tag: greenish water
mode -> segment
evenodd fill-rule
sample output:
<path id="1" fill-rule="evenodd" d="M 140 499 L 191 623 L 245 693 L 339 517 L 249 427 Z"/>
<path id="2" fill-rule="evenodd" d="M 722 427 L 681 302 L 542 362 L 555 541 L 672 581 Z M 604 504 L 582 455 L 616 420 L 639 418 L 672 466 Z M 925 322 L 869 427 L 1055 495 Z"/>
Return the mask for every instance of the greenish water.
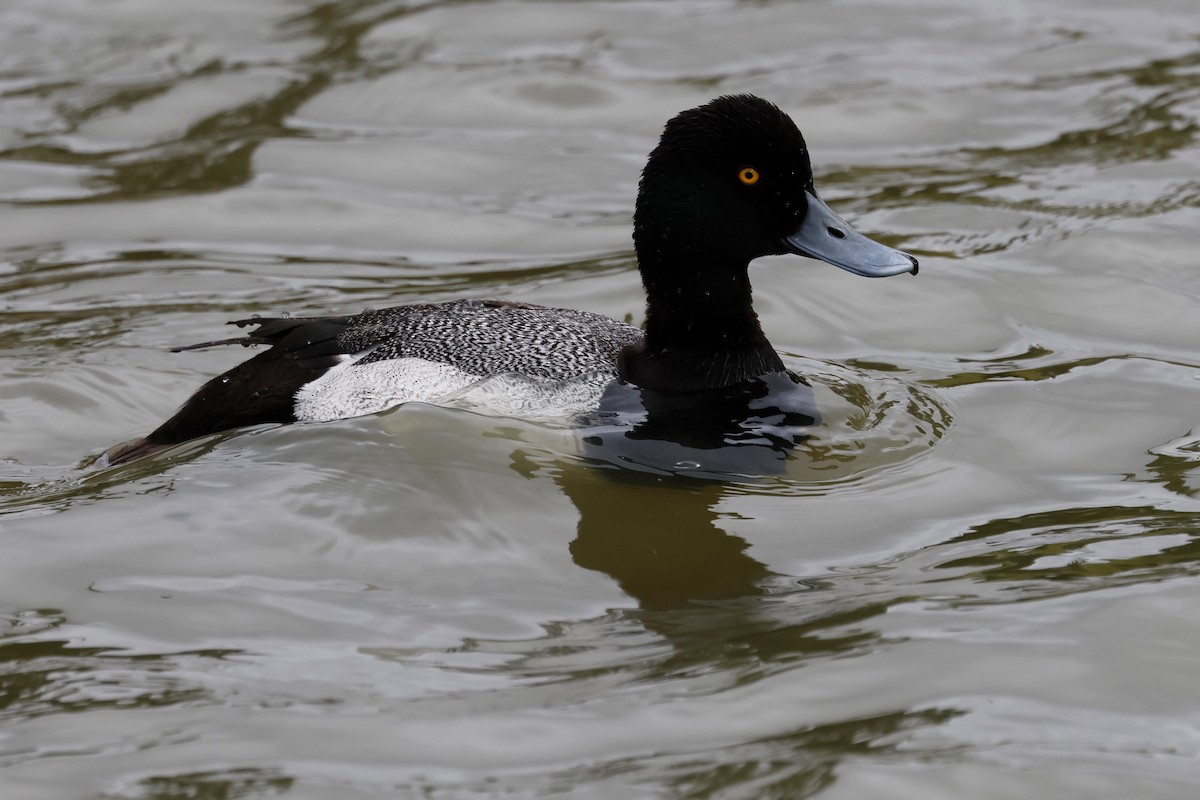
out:
<path id="1" fill-rule="evenodd" d="M 8 0 L 0 13 L 0 798 L 528 798 L 1190 798 L 1200 791 L 1200 404 L 1200 35 L 1193 0 L 971 3 L 828 0 L 821 2 L 217 2 Z M 721 483 L 613 475 L 586 462 L 571 431 L 419 405 L 342 423 L 255 430 L 113 471 L 81 468 L 87 457 L 155 427 L 201 382 L 247 355 L 242 349 L 169 354 L 168 347 L 222 336 L 224 320 L 260 313 L 341 313 L 405 302 L 489 295 L 641 319 L 642 297 L 631 250 L 630 217 L 640 165 L 669 115 L 719 94 L 748 90 L 778 102 L 806 131 L 823 195 L 861 230 L 921 256 L 921 276 L 870 282 L 801 258 L 764 259 L 752 268 L 758 310 L 770 339 L 814 385 L 824 424 L 782 477 Z"/>

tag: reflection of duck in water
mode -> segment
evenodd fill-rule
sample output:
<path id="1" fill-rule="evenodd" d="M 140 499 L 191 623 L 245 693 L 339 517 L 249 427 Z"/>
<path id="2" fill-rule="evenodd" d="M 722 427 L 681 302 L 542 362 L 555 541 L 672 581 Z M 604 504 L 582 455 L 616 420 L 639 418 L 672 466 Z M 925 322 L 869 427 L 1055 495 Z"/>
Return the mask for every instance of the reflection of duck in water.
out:
<path id="1" fill-rule="evenodd" d="M 728 386 L 688 392 L 657 391 L 619 382 L 610 383 L 601 397 L 598 411 L 583 418 L 588 425 L 582 438 L 583 453 L 591 458 L 646 472 L 721 479 L 736 475 L 768 475 L 782 472 L 789 453 L 807 433 L 820 419 L 811 387 L 797 375 L 781 370 Z"/>
<path id="2" fill-rule="evenodd" d="M 723 530 L 716 507 L 726 489 L 722 483 L 675 476 L 656 477 L 641 471 L 589 469 L 564 460 L 551 469 L 554 481 L 580 513 L 576 537 L 569 549 L 577 566 L 604 573 L 614 579 L 645 611 L 684 608 L 696 601 L 729 600 L 761 594 L 763 583 L 773 574 L 767 567 L 747 554 L 748 542 Z"/>
<path id="3" fill-rule="evenodd" d="M 835 582 L 826 575 L 803 580 L 778 572 L 756 558 L 748 540 L 725 528 L 739 517 L 736 499 L 754 491 L 750 486 L 677 475 L 655 475 L 647 470 L 597 469 L 564 459 L 549 467 L 548 474 L 579 512 L 576 535 L 569 548 L 576 566 L 608 575 L 637 605 L 623 614 L 672 644 L 672 654 L 655 669 L 663 675 L 694 669 L 711 670 L 714 662 L 722 662 L 724 670 L 742 673 L 770 661 L 842 654 L 874 646 L 880 636 L 862 621 L 886 612 L 905 592 L 890 595 L 872 584 L 877 578 L 848 575 Z M 800 513 L 794 523 L 798 537 L 820 533 L 808 528 Z M 731 498 L 734 505 L 720 509 Z"/>
<path id="4" fill-rule="evenodd" d="M 597 314 L 490 300 L 404 306 L 342 317 L 242 320 L 235 324 L 256 329 L 245 337 L 206 344 L 267 344 L 270 348 L 204 385 L 177 414 L 145 438 L 114 449 L 109 458 L 115 464 L 211 433 L 254 424 L 328 420 L 381 411 L 404 402 L 470 403 L 502 415 L 544 416 L 547 408 L 564 417 L 593 412 L 608 402 L 618 414 L 636 399 L 645 411 L 643 434 L 689 429 L 685 421 L 718 421 L 716 439 L 778 437 L 778 425 L 812 424 L 812 399 L 790 375 L 763 333 L 752 306 L 747 264 L 762 255 L 793 253 L 816 258 L 861 275 L 879 277 L 917 271 L 917 259 L 859 235 L 817 198 L 805 140 L 789 117 L 767 101 L 747 95 L 720 98 L 672 118 L 643 170 L 634 219 L 634 242 L 647 299 L 646 332 Z M 617 378 L 626 388 L 610 388 Z"/>

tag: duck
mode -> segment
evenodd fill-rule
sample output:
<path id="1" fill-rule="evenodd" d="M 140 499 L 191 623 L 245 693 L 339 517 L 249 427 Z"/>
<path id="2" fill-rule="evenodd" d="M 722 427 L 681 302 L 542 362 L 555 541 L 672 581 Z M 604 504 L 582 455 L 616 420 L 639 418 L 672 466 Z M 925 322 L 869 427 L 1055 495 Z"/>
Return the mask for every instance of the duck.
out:
<path id="1" fill-rule="evenodd" d="M 646 300 L 644 328 L 594 313 L 498 299 L 467 299 L 404 305 L 342 316 L 246 318 L 232 321 L 245 335 L 175 348 L 175 352 L 233 344 L 267 348 L 202 385 L 171 418 L 145 436 L 110 449 L 104 459 L 109 466 L 131 461 L 212 434 L 257 425 L 328 421 L 381 412 L 410 401 L 446 405 L 478 389 L 477 404 L 502 417 L 591 416 L 606 405 L 636 404 L 672 424 L 642 430 L 685 429 L 711 408 L 723 419 L 762 404 L 762 397 L 799 384 L 768 340 L 753 307 L 749 263 L 762 256 L 791 254 L 815 259 L 866 278 L 918 273 L 918 258 L 858 233 L 823 201 L 815 188 L 809 149 L 792 118 L 773 103 L 751 94 L 724 95 L 673 116 L 666 124 L 641 173 L 633 217 L 633 244 Z"/>

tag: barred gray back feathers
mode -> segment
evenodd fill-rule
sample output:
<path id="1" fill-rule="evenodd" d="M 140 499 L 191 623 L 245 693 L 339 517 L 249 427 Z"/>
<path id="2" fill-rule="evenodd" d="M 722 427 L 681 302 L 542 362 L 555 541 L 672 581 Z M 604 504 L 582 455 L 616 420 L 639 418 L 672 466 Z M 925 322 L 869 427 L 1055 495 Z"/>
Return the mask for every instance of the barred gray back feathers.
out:
<path id="1" fill-rule="evenodd" d="M 437 304 L 413 305 L 362 313 L 338 339 L 338 347 L 348 353 L 370 351 L 357 362 L 363 364 L 399 358 L 418 358 L 451 365 L 465 372 L 483 377 L 516 372 L 536 378 L 563 380 L 592 372 L 616 372 L 618 355 L 624 347 L 640 342 L 644 334 L 637 328 L 598 314 L 569 309 L 560 309 L 494 300 L 464 300 Z"/>

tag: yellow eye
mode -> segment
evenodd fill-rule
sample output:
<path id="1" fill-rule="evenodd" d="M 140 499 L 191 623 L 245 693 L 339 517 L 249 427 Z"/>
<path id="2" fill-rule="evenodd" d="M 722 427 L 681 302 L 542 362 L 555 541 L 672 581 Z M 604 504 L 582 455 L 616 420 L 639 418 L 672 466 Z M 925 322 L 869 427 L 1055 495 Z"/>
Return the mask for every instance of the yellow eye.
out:
<path id="1" fill-rule="evenodd" d="M 740 170 L 738 174 L 738 177 L 741 182 L 746 185 L 754 185 L 760 181 L 760 173 L 755 169 L 751 167 L 747 167 Z"/>

